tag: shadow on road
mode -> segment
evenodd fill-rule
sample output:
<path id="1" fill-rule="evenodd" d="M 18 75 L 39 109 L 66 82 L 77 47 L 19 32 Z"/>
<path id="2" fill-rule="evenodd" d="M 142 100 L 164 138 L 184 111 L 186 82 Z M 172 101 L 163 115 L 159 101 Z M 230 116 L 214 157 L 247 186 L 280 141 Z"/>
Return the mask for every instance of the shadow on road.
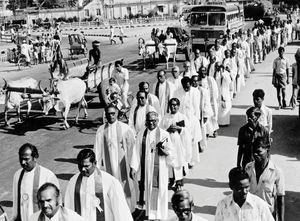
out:
<path id="1" fill-rule="evenodd" d="M 93 149 L 94 145 L 92 144 L 89 144 L 85 145 L 77 145 L 73 146 L 73 148 L 78 149 L 85 149 L 86 148 Z"/>
<path id="2" fill-rule="evenodd" d="M 300 194 L 299 192 L 287 191 L 285 193 L 285 220 L 292 221 L 299 221 L 300 213 L 300 209 L 299 211 L 300 205 Z"/>
<path id="3" fill-rule="evenodd" d="M 54 161 L 61 162 L 65 162 L 75 164 L 77 164 L 77 159 L 75 158 L 57 158 L 55 159 L 54 160 Z"/>
<path id="4" fill-rule="evenodd" d="M 60 174 L 54 174 L 56 175 L 58 179 L 64 180 L 68 180 L 67 181 L 71 179 L 72 177 L 73 175 L 74 177 L 74 174 L 68 173 L 62 173 Z"/>
<path id="5" fill-rule="evenodd" d="M 215 188 L 228 188 L 228 183 L 224 182 L 219 182 L 213 179 L 187 179 L 189 178 L 183 180 L 185 181 L 183 182 L 187 183 L 194 184 L 206 187 Z"/>
<path id="6" fill-rule="evenodd" d="M 4 207 L 13 207 L 13 202 L 8 200 L 2 200 L 4 201 L 0 201 L 0 205 Z"/>

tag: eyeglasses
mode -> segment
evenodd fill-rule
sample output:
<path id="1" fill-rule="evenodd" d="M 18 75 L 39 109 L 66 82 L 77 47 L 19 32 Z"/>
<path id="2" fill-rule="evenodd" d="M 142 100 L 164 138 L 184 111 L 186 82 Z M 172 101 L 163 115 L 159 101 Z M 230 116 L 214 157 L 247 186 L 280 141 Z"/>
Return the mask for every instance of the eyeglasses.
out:
<path id="1" fill-rule="evenodd" d="M 180 214 L 184 213 L 185 215 L 189 215 L 190 212 L 191 214 L 191 208 L 188 208 L 180 210 L 176 208 L 174 209 L 176 210 L 174 210 L 176 214 Z"/>

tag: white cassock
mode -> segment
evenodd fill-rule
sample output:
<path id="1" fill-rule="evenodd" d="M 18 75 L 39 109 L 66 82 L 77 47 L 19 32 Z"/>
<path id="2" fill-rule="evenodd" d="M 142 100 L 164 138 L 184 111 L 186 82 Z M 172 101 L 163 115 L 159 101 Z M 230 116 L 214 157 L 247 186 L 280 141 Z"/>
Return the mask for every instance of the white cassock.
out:
<path id="1" fill-rule="evenodd" d="M 137 107 L 137 106 L 133 109 L 132 107 L 129 113 L 129 125 L 136 133 L 136 134 L 145 129 L 146 115 L 148 112 L 152 112 L 152 111 L 156 112 L 156 110 L 153 106 L 149 105 L 146 104 L 145 106 L 141 106 Z"/>
<path id="2" fill-rule="evenodd" d="M 157 113 L 159 114 L 161 113 L 161 109 L 159 100 L 158 99 L 154 94 L 150 93 L 148 93 L 147 100 L 147 104 L 149 104 L 149 105 L 154 107 Z M 135 109 L 137 105 L 137 100 L 138 99 L 134 98 L 131 105 L 131 109 Z"/>
<path id="3" fill-rule="evenodd" d="M 169 82 L 170 92 L 170 98 L 172 98 L 174 94 L 174 92 L 178 89 L 182 87 L 181 81 L 182 77 L 180 76 L 176 79 L 173 77 L 167 79 L 168 84 Z"/>
<path id="4" fill-rule="evenodd" d="M 166 112 L 167 114 L 168 106 L 168 102 L 171 97 L 170 96 L 170 87 L 169 82 L 165 81 L 165 82 L 161 84 L 162 83 L 157 82 L 154 84 L 153 89 L 153 94 L 156 95 L 159 100 L 160 105 L 161 109 L 161 112 L 157 114 L 159 114 L 162 118 Z"/>
<path id="5" fill-rule="evenodd" d="M 224 51 L 220 46 L 219 50 L 215 50 L 216 61 L 218 62 L 222 62 L 224 58 Z"/>
<path id="6" fill-rule="evenodd" d="M 161 124 L 161 128 L 165 130 L 166 130 L 172 125 L 176 125 L 176 123 L 180 122 L 184 122 L 184 127 L 181 127 L 182 129 L 180 133 L 179 132 L 169 133 L 172 143 L 177 154 L 175 155 L 177 156 L 174 162 L 175 163 L 174 168 L 173 166 L 175 176 L 175 180 L 179 180 L 183 179 L 183 166 L 185 169 L 186 174 L 188 171 L 188 163 L 190 163 L 192 158 L 192 139 L 190 129 L 189 122 L 186 116 L 179 112 L 175 114 L 166 114 L 163 118 Z"/>
<path id="7" fill-rule="evenodd" d="M 199 87 L 198 89 L 200 93 L 200 123 L 202 134 L 202 139 L 200 142 L 201 147 L 204 149 L 208 148 L 207 147 L 207 136 L 206 138 L 207 130 L 207 124 L 209 119 L 213 116 L 213 112 L 212 107 L 210 101 L 209 91 L 208 88 L 203 87 Z M 204 118 L 206 118 L 207 119 L 205 123 L 204 122 Z"/>
<path id="8" fill-rule="evenodd" d="M 135 207 L 135 201 L 136 203 L 134 184 L 132 183 L 132 179 L 130 179 L 129 174 L 130 170 L 129 165 L 131 161 L 132 150 L 135 142 L 135 133 L 127 124 L 117 121 L 112 124 L 108 123 L 100 126 L 97 131 L 96 136 L 94 147 L 94 151 L 96 156 L 97 163 L 97 167 L 102 170 L 110 174 L 120 181 L 123 187 L 125 195 L 129 208 L 133 211 Z"/>
<path id="9" fill-rule="evenodd" d="M 201 87 L 205 88 L 208 90 L 210 102 L 212 113 L 212 115 L 208 120 L 206 124 L 206 130 L 207 134 L 212 135 L 214 131 L 218 130 L 219 129 L 218 122 L 218 105 L 219 91 L 218 86 L 214 78 L 210 76 L 205 77 L 207 78 L 202 79 L 202 85 Z"/>
<path id="10" fill-rule="evenodd" d="M 212 62 L 214 63 L 209 63 L 208 67 L 207 68 L 207 76 L 214 77 L 215 70 L 215 66 L 216 62 Z"/>
<path id="11" fill-rule="evenodd" d="M 203 66 L 207 68 L 207 67 L 209 63 L 209 61 L 203 56 L 199 56 L 199 57 L 194 59 L 191 61 L 191 65 L 192 71 L 197 72 L 198 72 L 201 67 Z"/>
<path id="12" fill-rule="evenodd" d="M 41 211 L 35 213 L 30 217 L 30 221 L 42 221 L 38 218 L 41 216 L 43 216 L 42 220 L 47 221 L 90 221 L 86 219 L 85 219 L 72 210 L 69 209 L 64 207 L 60 207 L 53 217 L 52 216 L 50 220 L 47 216 L 43 215 L 41 215 Z"/>
<path id="13" fill-rule="evenodd" d="M 221 74 L 221 72 L 217 72 L 216 75 L 216 80 L 218 85 L 219 91 L 219 108 L 218 121 L 219 125 L 229 125 L 230 123 L 230 112 L 232 105 L 230 90 L 230 84 L 232 80 L 231 79 L 230 74 L 228 71 L 224 70 Z"/>
<path id="14" fill-rule="evenodd" d="M 133 221 L 133 219 L 126 201 L 124 194 L 123 189 L 119 181 L 115 178 L 109 174 L 103 171 L 100 171 L 102 179 L 104 206 L 105 221 Z M 96 221 L 96 209 L 103 210 L 96 204 L 100 201 L 96 200 L 95 189 L 95 172 L 88 177 L 82 176 L 82 182 L 80 188 L 80 195 L 81 215 L 85 220 L 90 221 Z M 76 173 L 70 180 L 67 186 L 65 196 L 65 207 L 75 211 L 75 198 L 74 200 L 75 187 L 78 177 L 81 173 Z"/>
<path id="15" fill-rule="evenodd" d="M 236 57 L 232 57 L 230 58 L 231 64 L 231 69 L 230 73 L 233 80 L 231 84 L 233 85 L 233 89 L 232 96 L 235 93 L 237 93 L 237 74 L 238 72 L 237 59 Z"/>
<path id="16" fill-rule="evenodd" d="M 241 49 L 237 49 L 236 55 L 237 57 L 238 66 L 237 79 L 237 92 L 241 92 L 240 91 L 243 86 L 245 86 L 245 76 L 244 78 L 246 67 L 245 59 L 246 57 L 244 51 Z"/>
<path id="17" fill-rule="evenodd" d="M 200 93 L 198 89 L 191 87 L 189 91 L 187 92 L 182 88 L 178 89 L 174 94 L 174 97 L 179 99 L 180 103 L 179 112 L 185 115 L 188 119 L 192 134 L 192 154 L 192 164 L 198 163 L 200 162 L 200 158 L 198 148 L 198 142 L 199 142 L 203 139 L 202 134 L 200 123 Z"/>
<path id="18" fill-rule="evenodd" d="M 250 63 L 250 47 L 249 43 L 245 40 L 241 42 L 241 48 L 244 52 L 245 56 L 245 68 L 244 66 L 245 73 L 245 77 L 249 77 L 250 75 L 251 70 Z"/>
<path id="19" fill-rule="evenodd" d="M 190 79 L 193 75 L 197 75 L 197 72 L 194 70 L 190 69 L 190 70 L 182 72 L 181 75 L 181 76 L 186 77 L 190 77 Z"/>
<path id="20" fill-rule="evenodd" d="M 37 192 L 38 188 L 42 186 L 44 183 L 49 182 L 55 184 L 59 189 L 59 183 L 57 178 L 53 172 L 48 169 L 37 164 L 34 169 L 29 172 L 25 171 L 21 182 L 20 195 L 20 207 L 21 217 L 22 221 L 31 221 L 29 218 L 33 213 L 38 211 L 37 203 L 37 199 L 33 197 L 33 192 Z M 19 179 L 23 169 L 19 169 L 14 175 L 13 182 L 13 221 L 17 217 L 18 213 L 18 185 Z M 38 170 L 39 166 L 39 177 L 38 186 L 34 187 L 35 186 L 34 181 L 35 177 L 38 177 Z M 35 201 L 35 203 L 32 202 Z M 37 186 L 37 181 L 36 184 Z"/>
<path id="21" fill-rule="evenodd" d="M 145 175 L 144 179 L 145 188 L 144 195 L 144 199 L 146 207 L 146 214 L 150 220 L 157 220 L 155 219 L 163 220 L 167 219 L 168 215 L 168 185 L 169 175 L 168 177 L 169 166 L 174 166 L 174 161 L 176 157 L 176 153 L 173 146 L 170 138 L 168 132 L 160 128 L 156 128 L 153 130 L 142 131 L 137 135 L 136 144 L 133 153 L 132 157 L 131 166 L 137 173 L 136 173 L 138 181 L 141 181 L 141 173 L 143 164 L 144 168 Z M 164 147 L 168 152 L 169 156 L 158 156 L 158 174 L 155 175 L 159 176 L 157 181 L 152 180 L 155 174 L 155 166 L 154 167 L 156 153 L 155 149 L 157 143 L 164 140 Z M 145 146 L 145 158 L 141 160 L 143 151 L 143 143 Z M 153 188 L 153 184 L 158 182 L 158 190 Z M 144 139 L 144 134 L 147 136 Z"/>

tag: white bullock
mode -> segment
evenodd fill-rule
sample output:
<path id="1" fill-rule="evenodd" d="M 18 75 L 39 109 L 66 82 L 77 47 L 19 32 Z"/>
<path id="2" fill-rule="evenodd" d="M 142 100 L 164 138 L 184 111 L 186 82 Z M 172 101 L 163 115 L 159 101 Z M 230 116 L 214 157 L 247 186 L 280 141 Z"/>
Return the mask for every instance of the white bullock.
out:
<path id="1" fill-rule="evenodd" d="M 50 109 L 55 108 L 56 111 L 61 112 L 64 119 L 64 129 L 68 129 L 70 127 L 67 121 L 68 114 L 70 110 L 71 104 L 75 104 L 78 103 L 78 112 L 75 119 L 77 124 L 80 112 L 82 106 L 83 107 L 86 119 L 88 114 L 86 109 L 87 107 L 87 103 L 84 97 L 86 90 L 86 85 L 84 81 L 78 78 L 72 78 L 67 80 L 58 80 L 53 87 L 50 92 L 44 91 L 39 82 L 39 87 L 43 93 L 43 100 L 42 98 L 43 106 L 43 112 L 47 115 Z"/>
<path id="2" fill-rule="evenodd" d="M 28 94 L 20 92 L 16 92 L 8 89 L 9 88 L 25 88 L 38 89 L 38 83 L 35 79 L 31 78 L 24 78 L 17 80 L 8 82 L 4 79 L 5 84 L 0 90 L 0 96 L 3 96 L 0 100 L 4 100 L 4 110 L 5 124 L 9 126 L 8 119 L 8 115 L 7 117 L 8 110 L 16 108 L 17 118 L 18 116 L 18 122 L 21 123 L 21 118 L 20 114 L 21 110 L 21 104 L 26 101 L 27 101 L 27 117 L 28 117 L 32 107 L 30 94 Z"/>

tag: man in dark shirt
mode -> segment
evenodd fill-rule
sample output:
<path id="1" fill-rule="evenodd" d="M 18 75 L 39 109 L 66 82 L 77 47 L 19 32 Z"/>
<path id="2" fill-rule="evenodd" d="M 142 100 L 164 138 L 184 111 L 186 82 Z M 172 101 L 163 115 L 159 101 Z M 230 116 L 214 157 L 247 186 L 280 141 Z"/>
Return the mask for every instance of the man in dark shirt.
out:
<path id="1" fill-rule="evenodd" d="M 253 144 L 254 140 L 258 137 L 263 137 L 267 139 L 269 142 L 269 134 L 267 129 L 258 122 L 258 120 L 261 114 L 259 108 L 255 107 L 250 107 L 246 112 L 248 122 L 243 126 L 240 128 L 238 136 L 238 147 L 239 145 L 237 160 L 237 166 L 240 167 L 245 168 L 245 167 L 249 162 L 253 161 Z"/>
<path id="2" fill-rule="evenodd" d="M 90 72 L 96 72 L 99 67 L 100 67 L 101 63 L 101 52 L 99 48 L 100 44 L 100 42 L 96 40 L 92 42 L 92 47 L 93 47 L 89 52 L 89 57 L 88 64 L 86 70 L 86 72 L 82 78 L 85 79 L 87 79 Z"/>

